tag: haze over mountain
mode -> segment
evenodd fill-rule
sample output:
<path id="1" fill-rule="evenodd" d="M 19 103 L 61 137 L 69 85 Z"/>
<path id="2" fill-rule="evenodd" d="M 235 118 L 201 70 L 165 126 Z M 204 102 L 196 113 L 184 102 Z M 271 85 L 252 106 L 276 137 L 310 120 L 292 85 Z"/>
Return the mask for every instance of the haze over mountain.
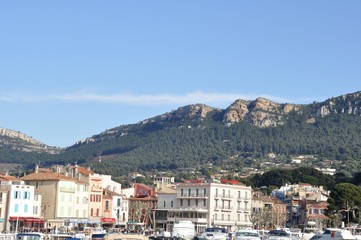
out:
<path id="1" fill-rule="evenodd" d="M 314 155 L 319 159 L 331 158 L 339 161 L 337 167 L 349 172 L 360 170 L 361 148 L 361 91 L 309 104 L 303 104 L 277 103 L 264 98 L 258 98 L 252 101 L 238 99 L 227 108 L 223 109 L 216 108 L 202 104 L 196 104 L 184 106 L 172 111 L 134 124 L 119 126 L 82 140 L 67 148 L 62 149 L 47 146 L 47 145 L 16 131 L 5 129 L 0 129 L 0 162 L 5 163 L 15 163 L 31 166 L 36 163 L 48 164 L 57 163 L 76 163 L 97 168 L 98 172 L 108 173 L 117 176 L 134 171 L 167 170 L 199 166 L 209 163 L 220 165 L 231 162 L 243 163 L 250 159 L 262 159 L 267 153 L 274 153 L 285 162 L 289 161 L 290 157 L 303 154 Z"/>

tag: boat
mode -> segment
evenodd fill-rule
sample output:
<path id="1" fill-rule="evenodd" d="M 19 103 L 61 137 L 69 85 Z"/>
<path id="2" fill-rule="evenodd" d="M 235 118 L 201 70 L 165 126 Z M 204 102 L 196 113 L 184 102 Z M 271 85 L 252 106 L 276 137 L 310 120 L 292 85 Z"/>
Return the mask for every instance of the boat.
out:
<path id="1" fill-rule="evenodd" d="M 309 221 L 305 226 L 302 232 L 301 239 L 302 240 L 309 240 L 316 234 L 321 234 L 322 232 L 318 227 L 317 229 L 316 222 L 312 221 Z"/>
<path id="2" fill-rule="evenodd" d="M 216 227 L 208 227 L 210 228 L 206 228 L 204 232 L 200 235 L 197 236 L 197 239 L 200 240 L 228 240 L 228 232 L 226 228 Z"/>
<path id="3" fill-rule="evenodd" d="M 91 231 L 91 238 L 94 239 L 104 239 L 107 234 L 106 230 L 100 227 L 95 227 L 97 228 L 92 228 Z"/>
<path id="4" fill-rule="evenodd" d="M 344 229 L 350 230 L 354 236 L 355 236 L 357 240 L 361 240 L 361 227 L 358 225 L 351 227 L 347 227 Z"/>
<path id="5" fill-rule="evenodd" d="M 328 228 L 321 234 L 315 234 L 312 238 L 311 236 L 310 240 L 342 240 L 356 240 L 356 238 L 352 233 L 350 230 L 337 228 Z"/>
<path id="6" fill-rule="evenodd" d="M 17 233 L 16 236 L 16 240 L 48 240 L 49 238 L 46 234 L 39 232 L 26 232 L 22 233 Z"/>
<path id="7" fill-rule="evenodd" d="M 193 222 L 191 221 L 176 221 L 174 224 L 172 232 L 172 236 L 176 238 L 181 238 L 187 240 L 192 240 L 195 236 L 196 235 L 195 226 Z"/>
<path id="8" fill-rule="evenodd" d="M 287 231 L 283 230 L 270 230 L 267 234 L 265 238 L 267 240 L 292 240 L 291 236 L 290 235 Z"/>
<path id="9" fill-rule="evenodd" d="M 234 239 L 237 240 L 261 240 L 261 236 L 259 234 L 257 230 L 237 230 L 235 233 Z"/>

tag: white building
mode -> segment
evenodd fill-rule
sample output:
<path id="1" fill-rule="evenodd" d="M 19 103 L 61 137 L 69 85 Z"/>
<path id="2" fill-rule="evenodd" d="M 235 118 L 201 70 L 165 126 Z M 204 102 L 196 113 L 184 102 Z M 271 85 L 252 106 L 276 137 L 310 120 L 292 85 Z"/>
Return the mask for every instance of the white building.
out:
<path id="1" fill-rule="evenodd" d="M 127 226 L 128 218 L 128 210 L 129 208 L 128 203 L 128 199 L 123 195 L 117 194 L 113 196 L 113 211 L 112 215 L 114 219 L 115 217 L 115 226 L 118 227 L 125 227 Z"/>
<path id="2" fill-rule="evenodd" d="M 12 232 L 16 232 L 21 231 L 25 229 L 30 229 L 34 227 L 39 227 L 44 224 L 44 220 L 40 219 L 41 209 L 41 201 L 42 199 L 40 195 L 35 195 L 34 186 L 25 185 L 24 181 L 10 176 L 4 175 L 0 175 L 1 187 L 1 215 L 2 221 L 0 226 L 2 231 Z"/>
<path id="3" fill-rule="evenodd" d="M 120 194 L 121 192 L 121 184 L 111 179 L 111 175 L 101 175 L 103 180 L 102 179 L 103 188 L 116 193 Z"/>
<path id="4" fill-rule="evenodd" d="M 203 232 L 206 227 L 215 226 L 224 227 L 232 231 L 242 227 L 252 226 L 250 219 L 251 212 L 252 192 L 252 188 L 244 185 L 235 185 L 215 183 L 178 183 L 176 189 L 176 195 L 168 194 L 158 194 L 158 207 L 157 211 L 167 211 L 167 218 L 166 220 L 168 224 L 167 229 L 171 229 L 175 221 L 180 220 L 190 220 L 195 224 L 197 233 Z"/>
<path id="5" fill-rule="evenodd" d="M 174 177 L 166 177 L 158 176 L 154 176 L 154 184 L 157 185 L 157 184 L 164 185 L 169 185 L 174 184 Z"/>

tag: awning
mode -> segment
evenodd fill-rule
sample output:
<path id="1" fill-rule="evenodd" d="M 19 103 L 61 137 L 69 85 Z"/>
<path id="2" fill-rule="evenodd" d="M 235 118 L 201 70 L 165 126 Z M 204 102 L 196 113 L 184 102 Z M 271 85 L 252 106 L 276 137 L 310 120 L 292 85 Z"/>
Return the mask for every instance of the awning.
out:
<path id="1" fill-rule="evenodd" d="M 101 218 L 101 222 L 104 223 L 115 223 L 115 218 Z"/>
<path id="2" fill-rule="evenodd" d="M 28 222 L 40 223 L 44 223 L 44 220 L 39 218 L 29 217 L 17 217 L 11 216 L 9 219 L 9 221 L 13 221 Z"/>

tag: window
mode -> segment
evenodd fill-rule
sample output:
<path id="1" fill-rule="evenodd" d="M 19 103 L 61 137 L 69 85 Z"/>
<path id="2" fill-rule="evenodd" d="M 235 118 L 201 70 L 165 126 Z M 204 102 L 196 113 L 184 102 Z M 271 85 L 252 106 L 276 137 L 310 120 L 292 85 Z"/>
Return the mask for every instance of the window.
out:
<path id="1" fill-rule="evenodd" d="M 248 192 L 245 192 L 245 199 L 248 199 Z"/>
<path id="2" fill-rule="evenodd" d="M 166 207 L 166 201 L 163 201 L 163 207 Z"/>
<path id="3" fill-rule="evenodd" d="M 207 196 L 207 190 L 205 188 L 203 191 L 203 195 L 206 196 Z"/>
<path id="4" fill-rule="evenodd" d="M 181 189 L 181 196 L 183 196 L 183 191 L 185 190 Z"/>
<path id="5" fill-rule="evenodd" d="M 96 211 L 96 216 L 98 217 L 100 212 L 99 209 L 99 207 Z"/>
<path id="6" fill-rule="evenodd" d="M 190 206 L 190 199 L 188 199 L 188 206 Z"/>
<path id="7" fill-rule="evenodd" d="M 215 194 L 217 198 L 218 196 L 218 189 L 216 189 L 216 194 Z"/>
<path id="8" fill-rule="evenodd" d="M 206 200 L 204 198 L 203 202 L 203 206 L 206 207 Z"/>
<path id="9" fill-rule="evenodd" d="M 16 213 L 20 212 L 19 211 L 19 204 L 15 204 L 14 208 L 15 206 L 14 211 Z"/>
<path id="10" fill-rule="evenodd" d="M 117 205 L 118 207 L 121 206 L 121 199 L 119 197 L 117 200 Z"/>
<path id="11" fill-rule="evenodd" d="M 105 201 L 105 210 L 109 210 L 109 201 L 107 201 L 109 200 Z"/>
<path id="12" fill-rule="evenodd" d="M 218 220 L 218 215 L 216 213 L 214 216 L 214 220 Z"/>
<path id="13" fill-rule="evenodd" d="M 241 208 L 241 202 L 238 201 L 237 204 L 237 209 L 240 210 Z"/>
<path id="14" fill-rule="evenodd" d="M 240 221 L 240 214 L 237 214 L 237 221 Z"/>
<path id="15" fill-rule="evenodd" d="M 3 197 L 3 195 L 2 197 L 3 193 L 0 193 L 0 203 L 2 203 Z"/>
<path id="16" fill-rule="evenodd" d="M 95 216 L 93 215 L 94 213 L 94 209 L 92 207 L 90 210 L 90 216 Z"/>
<path id="17" fill-rule="evenodd" d="M 225 189 L 223 189 L 222 192 L 222 196 L 225 197 Z"/>
<path id="18" fill-rule="evenodd" d="M 27 213 L 28 211 L 28 204 L 25 204 L 24 207 L 24 212 Z"/>
<path id="19" fill-rule="evenodd" d="M 238 197 L 240 200 L 241 196 L 241 191 L 238 191 Z"/>
<path id="20" fill-rule="evenodd" d="M 173 201 L 171 201 L 171 207 L 173 207 Z"/>
<path id="21" fill-rule="evenodd" d="M 14 196 L 15 199 L 19 199 L 19 192 L 17 191 L 15 191 Z"/>
<path id="22" fill-rule="evenodd" d="M 35 206 L 33 208 L 33 214 L 36 215 L 38 214 L 38 208 L 39 207 Z"/>
<path id="23" fill-rule="evenodd" d="M 180 202 L 180 206 L 183 206 L 183 199 L 181 199 Z"/>
<path id="24" fill-rule="evenodd" d="M 198 199 L 195 199 L 195 205 L 198 206 Z"/>
<path id="25" fill-rule="evenodd" d="M 188 196 L 191 196 L 191 189 L 188 189 Z"/>
<path id="26" fill-rule="evenodd" d="M 230 221 L 231 219 L 230 214 L 227 215 L 227 220 Z"/>
<path id="27" fill-rule="evenodd" d="M 221 214 L 221 219 L 223 222 L 224 218 L 224 214 Z"/>
<path id="28" fill-rule="evenodd" d="M 199 189 L 197 187 L 196 191 L 196 195 L 198 198 L 199 193 Z"/>

